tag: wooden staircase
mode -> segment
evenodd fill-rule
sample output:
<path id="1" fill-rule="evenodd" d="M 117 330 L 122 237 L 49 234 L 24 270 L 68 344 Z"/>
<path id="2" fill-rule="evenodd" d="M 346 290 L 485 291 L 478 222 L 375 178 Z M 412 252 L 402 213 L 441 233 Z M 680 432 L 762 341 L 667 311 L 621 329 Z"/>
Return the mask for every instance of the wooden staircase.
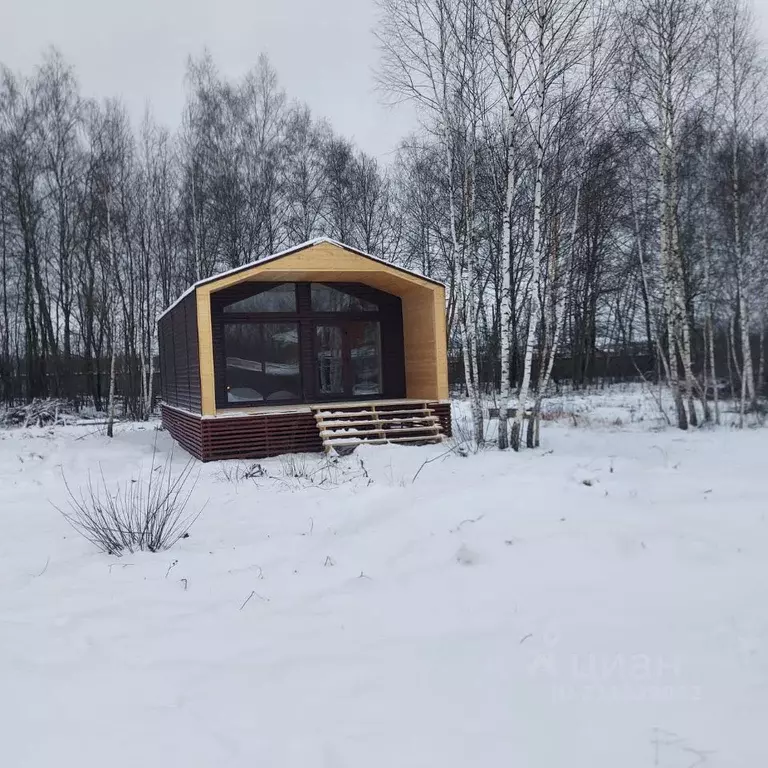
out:
<path id="1" fill-rule="evenodd" d="M 411 444 L 439 443 L 444 440 L 443 431 L 438 418 L 425 401 L 373 402 L 336 403 L 311 406 L 325 451 L 336 450 L 340 453 L 348 453 L 362 443 L 371 444 L 400 443 Z"/>

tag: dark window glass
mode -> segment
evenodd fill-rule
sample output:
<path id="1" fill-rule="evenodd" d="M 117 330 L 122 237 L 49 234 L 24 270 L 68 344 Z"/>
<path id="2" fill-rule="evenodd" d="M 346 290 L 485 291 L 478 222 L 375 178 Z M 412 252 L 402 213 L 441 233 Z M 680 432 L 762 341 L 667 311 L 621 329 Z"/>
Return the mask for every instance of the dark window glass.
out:
<path id="1" fill-rule="evenodd" d="M 343 341 L 342 331 L 339 326 L 327 325 L 317 325 L 316 330 L 316 351 L 318 382 L 319 392 L 323 394 L 344 394 Z"/>
<path id="2" fill-rule="evenodd" d="M 325 284 L 313 283 L 311 287 L 311 306 L 313 311 L 320 312 L 360 312 L 377 311 L 378 307 L 374 304 L 356 297 L 346 292 Z"/>
<path id="3" fill-rule="evenodd" d="M 277 402 L 301 399 L 301 389 L 299 339 L 299 328 L 297 323 L 226 323 L 224 327 L 227 399 L 229 403 L 244 402 Z"/>
<path id="4" fill-rule="evenodd" d="M 295 283 L 280 284 L 256 294 L 225 306 L 224 313 L 274 312 L 297 312 Z"/>
<path id="5" fill-rule="evenodd" d="M 357 396 L 379 395 L 382 391 L 380 334 L 379 322 L 352 322 L 349 327 L 351 373 L 352 379 L 352 395 Z"/>

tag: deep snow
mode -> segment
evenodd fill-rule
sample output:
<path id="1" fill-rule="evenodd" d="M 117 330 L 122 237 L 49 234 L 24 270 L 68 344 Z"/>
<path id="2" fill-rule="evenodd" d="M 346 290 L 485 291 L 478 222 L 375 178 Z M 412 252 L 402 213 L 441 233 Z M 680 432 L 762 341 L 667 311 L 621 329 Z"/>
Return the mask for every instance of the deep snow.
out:
<path id="1" fill-rule="evenodd" d="M 172 447 L 168 436 L 150 426 L 122 425 L 112 442 L 89 426 L 0 431 L 0 764 L 14 768 L 321 766 L 335 768 L 492 766 L 622 768 L 757 768 L 768 764 L 768 530 L 768 430 L 652 431 L 625 415 L 620 427 L 612 415 L 599 425 L 574 427 L 570 418 L 543 426 L 541 450 L 459 456 L 442 446 L 363 448 L 332 466 L 319 456 L 259 462 L 268 475 L 246 480 L 238 463 L 203 465 L 192 506 L 209 503 L 188 537 L 167 553 L 107 557 L 77 535 L 51 504 L 65 502 L 63 476 L 76 487 L 101 465 L 107 480 L 128 480 L 149 462 L 156 433 L 162 456 Z M 290 477 L 291 471 L 315 472 L 311 480 Z M 173 463 L 183 467 L 186 455 L 177 447 Z"/>

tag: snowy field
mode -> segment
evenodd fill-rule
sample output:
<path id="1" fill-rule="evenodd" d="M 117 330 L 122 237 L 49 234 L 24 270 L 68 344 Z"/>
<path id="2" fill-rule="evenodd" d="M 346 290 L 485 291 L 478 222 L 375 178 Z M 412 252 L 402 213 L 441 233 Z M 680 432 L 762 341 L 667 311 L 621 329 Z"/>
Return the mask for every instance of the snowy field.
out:
<path id="1" fill-rule="evenodd" d="M 108 481 L 127 481 L 150 461 L 155 436 L 163 457 L 173 444 L 152 426 L 121 425 L 112 442 L 89 426 L 4 430 L 0 437 L 0 764 L 9 768 L 243 767 L 356 768 L 495 766 L 530 768 L 760 768 L 768 763 L 768 493 L 768 429 L 679 431 L 663 427 L 646 395 L 625 395 L 612 404 L 607 397 L 549 402 L 541 449 L 519 453 L 446 454 L 446 446 L 364 448 L 334 464 L 319 456 L 262 461 L 259 476 L 245 478 L 247 465 L 235 462 L 202 466 L 191 507 L 207 506 L 187 537 L 169 552 L 109 557 L 78 536 L 52 505 L 65 503 L 64 477 L 76 488 L 101 467 Z M 186 456 L 177 448 L 172 461 L 181 469 Z"/>

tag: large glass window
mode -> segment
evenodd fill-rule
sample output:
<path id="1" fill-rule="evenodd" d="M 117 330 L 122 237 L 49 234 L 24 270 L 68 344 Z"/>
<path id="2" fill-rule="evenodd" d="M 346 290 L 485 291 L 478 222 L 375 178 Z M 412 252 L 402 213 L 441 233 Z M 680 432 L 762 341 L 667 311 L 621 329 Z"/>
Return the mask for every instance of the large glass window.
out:
<path id="1" fill-rule="evenodd" d="M 386 349 L 392 331 L 379 323 L 385 322 L 390 306 L 384 294 L 354 283 L 282 283 L 254 282 L 226 289 L 212 302 L 218 404 L 243 407 L 285 403 L 310 402 L 314 399 L 334 401 L 375 398 L 385 395 L 382 343 Z"/>
<path id="2" fill-rule="evenodd" d="M 225 323 L 224 330 L 227 399 L 229 403 L 244 402 L 277 402 L 302 399 L 301 385 L 298 323 L 260 323 Z"/>
<path id="3" fill-rule="evenodd" d="M 326 395 L 339 394 L 344 394 L 344 379 L 343 338 L 342 328 L 334 325 L 317 325 L 316 330 L 316 364 L 319 392 Z"/>
<path id="4" fill-rule="evenodd" d="M 382 394 L 381 359 L 380 328 L 378 322 L 359 321 L 349 323 L 349 336 L 352 395 L 357 396 L 368 396 Z"/>
<path id="5" fill-rule="evenodd" d="M 274 312 L 293 313 L 297 311 L 296 298 L 296 283 L 291 283 L 278 284 L 273 287 L 227 305 L 223 308 L 225 313 L 247 313 Z"/>
<path id="6" fill-rule="evenodd" d="M 373 312 L 378 311 L 378 307 L 372 303 L 359 298 L 329 285 L 314 282 L 311 286 L 311 306 L 313 311 L 318 312 Z"/>

